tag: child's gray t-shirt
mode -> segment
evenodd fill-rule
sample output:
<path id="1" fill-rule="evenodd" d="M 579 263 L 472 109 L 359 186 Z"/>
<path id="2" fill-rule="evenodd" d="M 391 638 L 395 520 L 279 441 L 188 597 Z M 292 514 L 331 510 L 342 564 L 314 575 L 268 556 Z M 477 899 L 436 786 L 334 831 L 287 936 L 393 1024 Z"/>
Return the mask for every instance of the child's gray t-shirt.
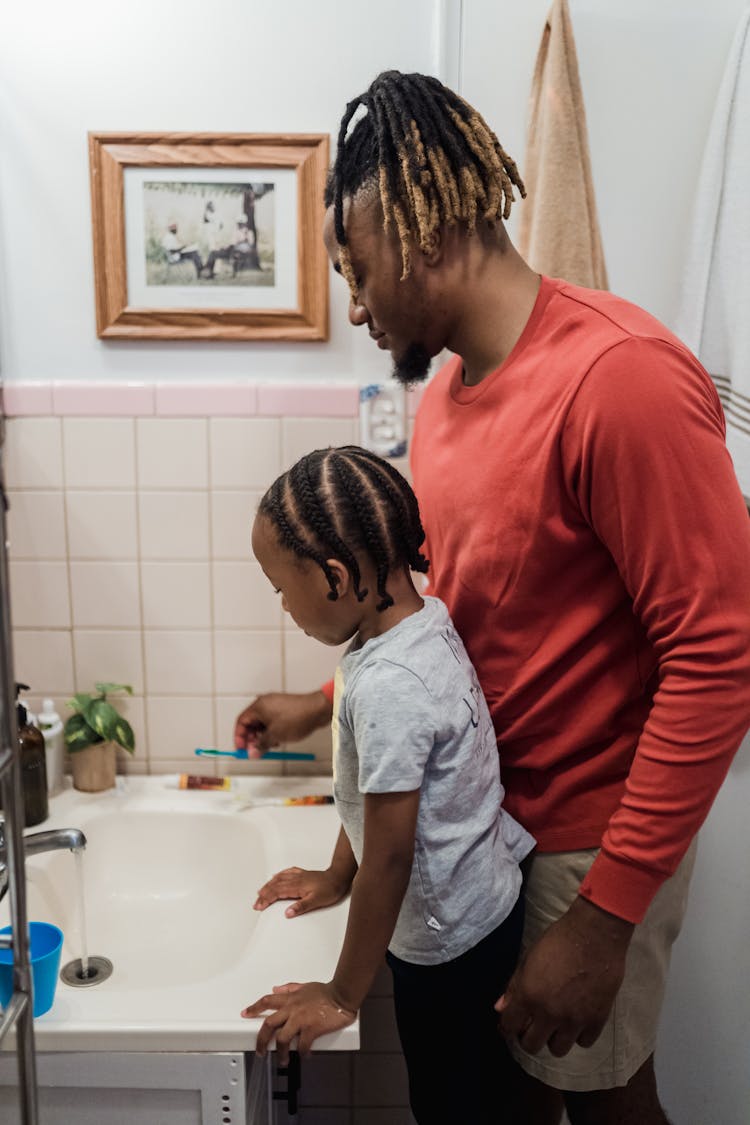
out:
<path id="1" fill-rule="evenodd" d="M 476 674 L 443 602 L 426 596 L 424 607 L 382 634 L 347 652 L 337 668 L 333 718 L 334 794 L 338 812 L 358 864 L 362 860 L 365 794 L 421 790 L 412 874 L 389 948 L 398 958 L 422 965 L 452 960 L 476 945 L 505 919 L 518 898 L 522 878 L 517 864 L 534 847 L 534 840 L 503 808 L 496 735 Z"/>

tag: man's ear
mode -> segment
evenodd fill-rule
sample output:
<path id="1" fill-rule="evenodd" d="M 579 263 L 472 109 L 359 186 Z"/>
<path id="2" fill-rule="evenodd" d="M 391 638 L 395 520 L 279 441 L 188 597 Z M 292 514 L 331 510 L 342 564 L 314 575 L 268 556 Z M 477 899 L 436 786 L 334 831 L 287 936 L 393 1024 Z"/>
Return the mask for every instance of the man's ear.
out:
<path id="1" fill-rule="evenodd" d="M 330 558 L 325 561 L 332 574 L 338 596 L 342 597 L 347 594 L 351 586 L 351 577 L 347 567 L 339 560 L 334 558 Z"/>
<path id="2" fill-rule="evenodd" d="M 444 231 L 442 227 L 438 227 L 433 236 L 432 244 L 429 249 L 420 251 L 420 256 L 425 266 L 429 268 L 434 268 L 440 265 L 444 259 L 446 247 L 445 242 Z"/>

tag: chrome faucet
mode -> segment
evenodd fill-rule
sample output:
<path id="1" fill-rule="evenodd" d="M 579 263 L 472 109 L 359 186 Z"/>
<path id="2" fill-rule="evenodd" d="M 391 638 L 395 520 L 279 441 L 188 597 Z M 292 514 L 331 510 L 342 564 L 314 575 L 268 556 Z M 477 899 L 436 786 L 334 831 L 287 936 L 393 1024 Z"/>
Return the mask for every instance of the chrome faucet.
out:
<path id="1" fill-rule="evenodd" d="M 81 830 L 74 828 L 64 828 L 37 832 L 23 837 L 24 855 L 28 856 L 56 850 L 70 850 L 74 852 L 78 852 L 84 849 L 87 843 L 86 838 Z M 8 872 L 6 862 L 6 845 L 4 827 L 4 822 L 0 822 L 0 902 L 8 890 Z"/>

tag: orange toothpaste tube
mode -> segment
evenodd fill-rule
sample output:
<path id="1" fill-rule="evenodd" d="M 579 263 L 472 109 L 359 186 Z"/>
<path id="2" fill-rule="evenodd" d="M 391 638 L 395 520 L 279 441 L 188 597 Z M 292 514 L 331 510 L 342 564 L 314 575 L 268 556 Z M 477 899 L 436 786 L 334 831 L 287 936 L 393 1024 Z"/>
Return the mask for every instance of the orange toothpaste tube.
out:
<path id="1" fill-rule="evenodd" d="M 292 806 L 322 805 L 334 804 L 334 798 L 329 795 L 309 795 L 305 796 L 282 798 L 278 799 L 279 803 L 283 805 Z"/>
<path id="2" fill-rule="evenodd" d="M 168 775 L 165 779 L 166 787 L 184 790 L 197 790 L 221 792 L 228 792 L 239 788 L 239 783 L 245 779 L 186 774 Z M 281 797 L 261 797 L 255 802 L 251 797 L 247 803 L 261 805 L 297 807 L 302 806 L 334 805 L 334 798 L 330 795 L 312 795 Z"/>

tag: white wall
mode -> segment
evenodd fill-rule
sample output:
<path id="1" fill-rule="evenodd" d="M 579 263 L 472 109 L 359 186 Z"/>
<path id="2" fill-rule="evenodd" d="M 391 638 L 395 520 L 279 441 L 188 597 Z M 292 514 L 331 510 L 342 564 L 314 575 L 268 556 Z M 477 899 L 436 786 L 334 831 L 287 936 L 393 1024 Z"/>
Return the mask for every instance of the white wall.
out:
<path id="1" fill-rule="evenodd" d="M 727 52 L 746 0 L 570 0 L 588 122 L 593 172 L 611 290 L 639 303 L 671 325 L 677 308 L 681 273 L 701 155 Z M 687 921 L 676 948 L 657 1055 L 660 1090 L 676 1125 L 746 1125 L 750 1117 L 750 826 L 750 738 L 738 756 L 701 836 Z M 532 69 L 549 0 L 499 3 L 494 0 L 464 0 L 460 78 L 462 93 L 482 110 L 523 172 L 526 109 Z"/>
<path id="2" fill-rule="evenodd" d="M 87 139 L 87 130 L 321 132 L 335 133 L 347 100 L 364 89 L 379 71 L 388 67 L 436 72 L 441 64 L 440 0 L 378 0 L 377 5 L 320 0 L 130 0 L 126 5 L 87 0 L 6 5 L 0 44 L 0 371 L 4 380 L 181 380 L 262 378 L 359 379 L 388 372 L 388 362 L 363 333 L 353 333 L 346 322 L 346 287 L 331 275 L 331 342 L 323 344 L 98 341 L 95 332 Z"/>

